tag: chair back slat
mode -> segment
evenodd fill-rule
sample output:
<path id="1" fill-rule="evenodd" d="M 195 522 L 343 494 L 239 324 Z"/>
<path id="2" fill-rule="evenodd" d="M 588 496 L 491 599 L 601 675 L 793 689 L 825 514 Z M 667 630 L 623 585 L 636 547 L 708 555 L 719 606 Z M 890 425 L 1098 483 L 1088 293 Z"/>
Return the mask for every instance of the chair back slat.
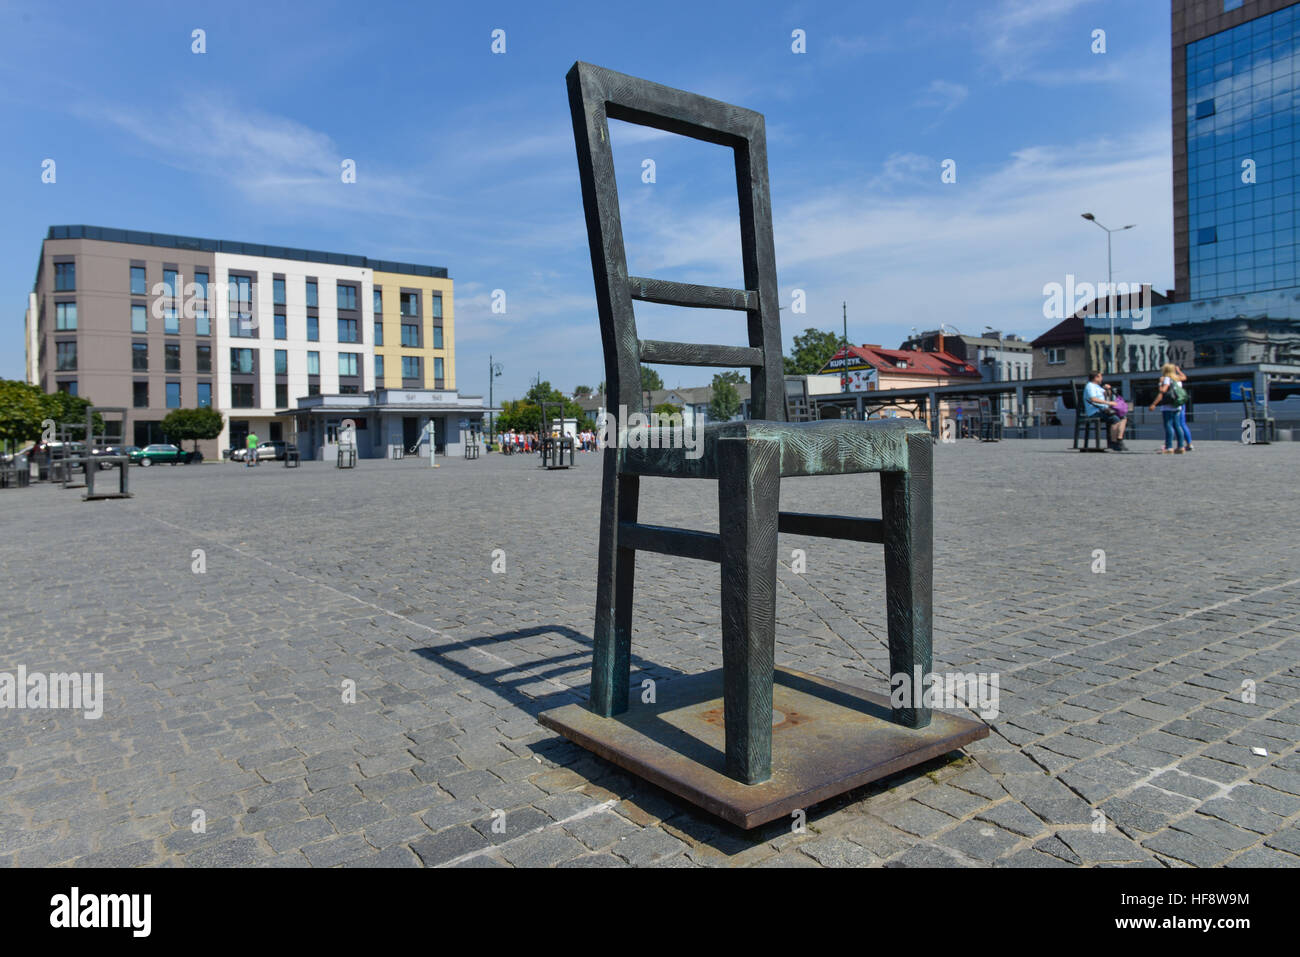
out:
<path id="1" fill-rule="evenodd" d="M 644 411 L 640 379 L 641 361 L 691 365 L 749 366 L 752 418 L 784 421 L 783 371 L 764 121 L 760 113 L 581 62 L 575 64 L 566 76 L 606 367 L 607 407 Z M 610 118 L 650 127 L 727 147 L 733 150 L 740 216 L 742 261 L 745 289 L 736 290 L 628 276 L 608 122 Z M 748 348 L 638 340 L 633 300 L 744 311 L 747 317 Z"/>
<path id="2" fill-rule="evenodd" d="M 736 367 L 763 365 L 763 354 L 761 349 L 752 347 L 687 343 L 650 340 L 640 340 L 640 360 L 644 363 L 695 366 Z"/>
<path id="3" fill-rule="evenodd" d="M 756 307 L 758 292 L 751 290 L 740 290 L 718 287 L 695 285 L 638 277 L 629 277 L 629 283 L 631 299 L 678 306 L 746 311 Z"/>

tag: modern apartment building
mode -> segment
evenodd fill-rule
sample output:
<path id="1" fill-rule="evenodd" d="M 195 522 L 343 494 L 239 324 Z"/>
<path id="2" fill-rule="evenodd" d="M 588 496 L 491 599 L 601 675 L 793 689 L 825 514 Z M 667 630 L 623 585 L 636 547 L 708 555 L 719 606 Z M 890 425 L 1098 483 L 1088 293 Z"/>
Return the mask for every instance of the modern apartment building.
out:
<path id="1" fill-rule="evenodd" d="M 90 397 L 96 404 L 128 407 L 128 435 L 138 446 L 165 439 L 158 424 L 170 409 L 212 406 L 226 414 L 226 427 L 219 439 L 199 445 L 209 458 L 254 432 L 262 439 L 291 439 L 306 420 L 296 414 L 300 404 L 321 407 L 320 397 L 341 396 L 343 404 L 375 408 L 382 387 L 420 391 L 402 397 L 404 418 L 413 420 L 416 433 L 434 421 L 441 445 L 458 438 L 460 421 L 477 421 L 482 403 L 454 393 L 453 284 L 444 268 L 367 259 L 362 256 L 79 225 L 49 227 L 27 311 L 28 379 L 48 391 L 63 390 Z M 320 435 L 297 437 L 304 455 L 321 454 L 331 422 L 321 422 Z M 378 436 L 367 446 L 379 453 Z"/>
<path id="2" fill-rule="evenodd" d="M 437 276 L 423 276 L 377 271 L 373 273 L 374 352 L 373 369 L 376 386 L 397 389 L 455 389 L 454 351 L 454 307 L 451 280 Z"/>

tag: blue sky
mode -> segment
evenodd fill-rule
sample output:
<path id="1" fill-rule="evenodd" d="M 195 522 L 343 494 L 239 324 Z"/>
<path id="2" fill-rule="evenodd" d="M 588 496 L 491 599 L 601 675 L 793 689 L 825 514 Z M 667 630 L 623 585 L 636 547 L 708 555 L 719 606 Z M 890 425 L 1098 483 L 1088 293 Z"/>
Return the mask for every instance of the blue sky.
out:
<path id="1" fill-rule="evenodd" d="M 496 399 L 520 396 L 537 374 L 566 390 L 605 377 L 563 75 L 578 58 L 765 113 L 785 346 L 807 326 L 836 330 L 847 299 L 850 340 L 896 347 L 911 329 L 947 324 L 972 335 L 988 326 L 1033 337 L 1052 324 L 1042 314 L 1044 283 L 1106 279 L 1106 236 L 1078 215 L 1089 210 L 1108 226 L 1138 225 L 1114 239 L 1115 279 L 1173 286 L 1168 4 L 1162 0 L 917 0 L 844 4 L 738 2 L 570 3 L 172 3 L 5 3 L 0 9 L 0 109 L 7 145 L 0 155 L 4 216 L 0 248 L 0 377 L 23 377 L 22 315 L 47 226 L 80 223 L 320 249 L 445 266 L 455 281 L 458 387 L 486 395 L 488 353 L 504 364 Z M 740 286 L 739 234 L 731 166 L 723 149 L 616 123 L 612 131 L 632 274 Z M 741 343 L 742 314 L 639 307 L 642 338 Z M 708 384 L 709 369 L 661 367 L 668 386 Z M 40 182 L 44 158 L 57 160 L 57 183 Z M 340 182 L 343 159 L 357 161 L 357 183 Z M 206 30 L 206 54 L 190 52 L 194 28 Z M 790 312 L 794 289 L 805 290 L 807 314 Z M 490 311 L 493 289 L 506 291 L 506 314 Z M 941 183 L 943 160 L 956 161 L 956 183 Z M 496 28 L 506 30 L 506 53 L 490 52 Z M 791 52 L 795 29 L 805 31 L 807 53 Z M 655 183 L 642 183 L 643 160 L 655 160 Z M 1105 53 L 1091 52 L 1096 29 L 1105 30 Z"/>

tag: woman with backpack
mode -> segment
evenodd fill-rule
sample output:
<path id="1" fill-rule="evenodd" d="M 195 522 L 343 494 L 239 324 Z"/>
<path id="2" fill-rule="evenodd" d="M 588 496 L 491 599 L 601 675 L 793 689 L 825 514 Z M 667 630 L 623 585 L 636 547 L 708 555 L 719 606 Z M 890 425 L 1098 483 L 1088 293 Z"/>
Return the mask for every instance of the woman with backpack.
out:
<path id="1" fill-rule="evenodd" d="M 1159 404 L 1162 412 L 1165 434 L 1165 444 L 1161 454 L 1180 454 L 1193 450 L 1190 433 L 1186 424 L 1185 409 L 1188 399 L 1188 394 L 1183 384 L 1187 377 L 1176 363 L 1167 363 L 1162 367 L 1158 394 L 1148 409 L 1153 412 Z"/>

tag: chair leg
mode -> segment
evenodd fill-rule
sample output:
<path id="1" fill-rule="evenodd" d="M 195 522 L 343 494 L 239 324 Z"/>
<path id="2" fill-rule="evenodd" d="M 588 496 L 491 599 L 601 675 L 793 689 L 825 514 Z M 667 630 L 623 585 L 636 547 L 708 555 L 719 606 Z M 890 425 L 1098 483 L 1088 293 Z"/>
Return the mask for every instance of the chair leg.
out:
<path id="1" fill-rule="evenodd" d="M 775 642 L 775 600 L 780 473 L 779 446 L 776 441 L 750 438 L 725 438 L 718 440 L 719 500 L 721 555 L 721 610 L 724 674 L 725 774 L 745 784 L 760 784 L 771 777 L 772 708 Z"/>
<path id="2" fill-rule="evenodd" d="M 893 722 L 911 728 L 924 728 L 931 722 L 931 709 L 919 706 L 921 694 L 932 668 L 933 507 L 932 482 L 932 441 L 928 435 L 909 435 L 907 472 L 881 472 L 881 480 L 888 637 L 891 684 L 902 674 L 915 694 L 911 705 L 893 709 Z M 921 683 L 915 680 L 919 668 Z"/>
<path id="3" fill-rule="evenodd" d="M 618 547 L 618 525 L 620 521 L 636 522 L 638 511 L 639 477 L 619 474 L 617 467 L 617 448 L 607 448 L 605 454 L 598 561 L 597 606 L 593 644 L 593 658 L 590 708 L 597 714 L 608 717 L 628 710 L 630 660 L 635 562 L 635 550 Z"/>

